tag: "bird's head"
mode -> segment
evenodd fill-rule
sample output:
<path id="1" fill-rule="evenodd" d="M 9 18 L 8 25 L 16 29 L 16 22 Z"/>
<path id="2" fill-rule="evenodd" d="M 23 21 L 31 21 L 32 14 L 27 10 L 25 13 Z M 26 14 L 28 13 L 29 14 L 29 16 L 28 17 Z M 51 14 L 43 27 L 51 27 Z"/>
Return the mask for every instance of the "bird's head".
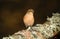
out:
<path id="1" fill-rule="evenodd" d="M 32 9 L 28 9 L 28 11 L 26 12 L 33 13 L 34 13 L 34 10 Z"/>

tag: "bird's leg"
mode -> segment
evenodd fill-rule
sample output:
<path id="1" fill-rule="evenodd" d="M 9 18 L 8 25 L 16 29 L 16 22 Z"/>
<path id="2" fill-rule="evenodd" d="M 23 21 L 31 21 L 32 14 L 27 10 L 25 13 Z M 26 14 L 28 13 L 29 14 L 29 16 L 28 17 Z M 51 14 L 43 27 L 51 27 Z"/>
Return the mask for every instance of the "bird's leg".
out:
<path id="1" fill-rule="evenodd" d="M 31 29 L 30 25 L 27 29 L 27 30 Z"/>

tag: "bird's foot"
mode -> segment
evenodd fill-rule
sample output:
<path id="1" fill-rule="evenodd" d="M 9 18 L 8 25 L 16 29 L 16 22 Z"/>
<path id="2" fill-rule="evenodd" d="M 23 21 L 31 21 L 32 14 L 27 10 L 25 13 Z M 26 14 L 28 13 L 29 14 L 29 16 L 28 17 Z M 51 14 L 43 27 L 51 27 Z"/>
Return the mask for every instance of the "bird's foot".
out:
<path id="1" fill-rule="evenodd" d="M 27 30 L 30 30 L 31 28 L 32 27 L 28 27 Z"/>

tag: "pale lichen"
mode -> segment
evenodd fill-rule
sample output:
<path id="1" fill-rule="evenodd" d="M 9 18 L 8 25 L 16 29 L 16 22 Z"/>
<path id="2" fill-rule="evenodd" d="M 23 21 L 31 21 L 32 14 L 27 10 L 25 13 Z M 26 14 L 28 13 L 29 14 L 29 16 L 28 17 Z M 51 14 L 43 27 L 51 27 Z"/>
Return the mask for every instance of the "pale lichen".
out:
<path id="1" fill-rule="evenodd" d="M 8 37 L 3 37 L 3 39 L 9 39 L 10 38 L 10 39 L 47 39 L 57 34 L 60 31 L 60 14 L 59 13 L 53 13 L 53 16 L 50 18 L 48 16 L 47 21 L 44 24 L 37 24 L 34 26 L 30 28 L 30 30 L 26 31 L 25 29 L 24 31 L 18 31 L 18 32 L 13 34 L 14 34 Z M 27 38 L 28 36 L 30 36 L 30 38 Z M 27 37 L 26 36 L 27 35 Z M 28 34 L 28 35 L 27 34 Z"/>

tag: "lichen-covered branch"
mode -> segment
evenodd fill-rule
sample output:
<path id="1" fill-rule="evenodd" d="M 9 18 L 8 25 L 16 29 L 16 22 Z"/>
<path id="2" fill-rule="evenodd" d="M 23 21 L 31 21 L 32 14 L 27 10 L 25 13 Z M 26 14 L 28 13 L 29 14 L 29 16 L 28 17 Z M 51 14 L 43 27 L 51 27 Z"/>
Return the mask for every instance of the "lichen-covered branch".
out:
<path id="1" fill-rule="evenodd" d="M 3 37 L 3 39 L 10 39 L 8 38 L 13 39 L 47 39 L 57 34 L 60 30 L 60 14 L 59 13 L 55 13 L 55 15 L 53 12 L 53 16 L 50 18 L 48 17 L 46 22 L 43 24 L 36 24 L 35 26 L 31 27 L 31 29 L 27 31 L 28 30 L 25 30 L 19 31 L 8 37 Z"/>

